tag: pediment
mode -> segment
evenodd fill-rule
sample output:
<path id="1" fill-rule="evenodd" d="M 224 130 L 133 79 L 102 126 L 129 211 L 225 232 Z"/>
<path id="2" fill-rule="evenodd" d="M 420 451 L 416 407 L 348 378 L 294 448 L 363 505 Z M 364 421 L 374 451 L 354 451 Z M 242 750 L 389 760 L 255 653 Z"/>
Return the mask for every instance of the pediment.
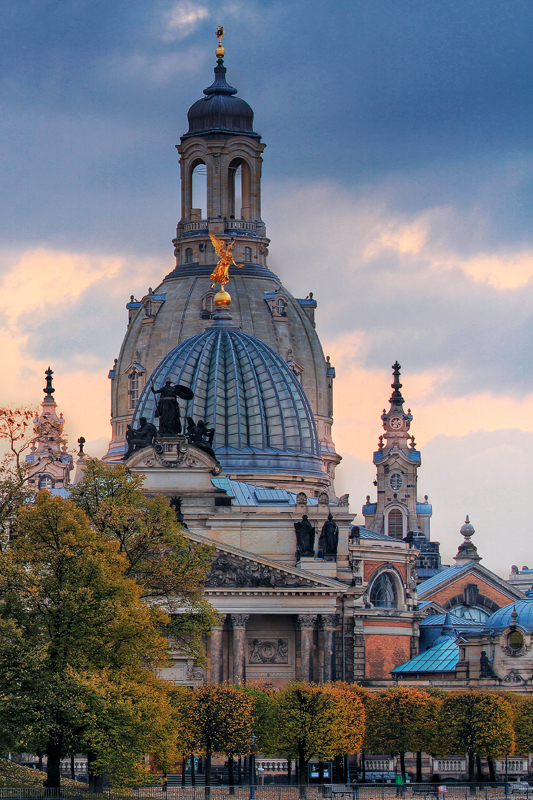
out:
<path id="1" fill-rule="evenodd" d="M 167 469 L 172 470 L 188 470 L 206 472 L 218 476 L 222 471 L 219 463 L 208 454 L 186 441 L 184 436 L 178 437 L 168 437 L 156 440 L 155 444 L 143 448 L 133 453 L 126 461 L 128 468 L 143 471 Z"/>
<path id="2" fill-rule="evenodd" d="M 487 568 L 477 562 L 470 562 L 464 569 L 456 570 L 450 567 L 442 572 L 442 578 L 439 582 L 429 578 L 431 585 L 424 592 L 423 583 L 418 586 L 418 598 L 430 600 L 433 596 L 437 597 L 443 589 L 447 589 L 455 584 L 464 584 L 466 578 L 474 583 L 484 584 L 501 593 L 510 602 L 524 598 L 524 593 L 512 586 Z M 480 592 L 484 594 L 482 587 L 480 585 Z"/>
<path id="3" fill-rule="evenodd" d="M 193 540 L 204 544 L 215 545 L 215 550 L 210 571 L 205 582 L 205 589 L 213 591 L 236 590 L 243 589 L 274 590 L 278 589 L 291 590 L 307 590 L 333 592 L 344 592 L 347 588 L 338 581 L 317 576 L 306 570 L 289 567 L 273 560 L 261 557 L 247 551 L 214 541 L 206 537 L 185 530 L 184 534 Z"/>

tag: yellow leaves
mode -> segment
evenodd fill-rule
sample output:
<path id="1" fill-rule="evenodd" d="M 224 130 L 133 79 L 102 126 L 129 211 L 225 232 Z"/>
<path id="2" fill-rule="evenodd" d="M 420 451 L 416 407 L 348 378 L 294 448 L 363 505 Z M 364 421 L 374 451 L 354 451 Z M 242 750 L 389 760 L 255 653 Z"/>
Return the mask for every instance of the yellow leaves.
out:
<path id="1" fill-rule="evenodd" d="M 422 750 L 432 751 L 430 743 L 434 726 L 434 721 L 439 708 L 440 700 L 423 691 L 410 687 L 393 687 L 374 696 L 367 709 L 367 728 L 365 744 L 369 749 L 394 755 L 402 752 Z"/>
<path id="2" fill-rule="evenodd" d="M 501 696 L 491 692 L 475 692 L 464 691 L 448 693 L 442 701 L 442 708 L 439 717 L 439 742 L 440 752 L 444 755 L 455 752 L 470 752 L 477 755 L 495 757 L 512 754 L 514 750 L 513 712 L 508 702 Z"/>

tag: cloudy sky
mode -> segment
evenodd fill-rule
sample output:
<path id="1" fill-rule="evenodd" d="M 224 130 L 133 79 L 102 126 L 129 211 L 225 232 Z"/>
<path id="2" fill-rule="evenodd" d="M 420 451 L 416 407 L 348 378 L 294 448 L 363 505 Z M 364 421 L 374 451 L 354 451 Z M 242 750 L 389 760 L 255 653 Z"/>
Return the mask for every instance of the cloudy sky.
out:
<path id="1" fill-rule="evenodd" d="M 532 203 L 533 5 L 519 0 L 313 0 L 179 0 L 22 0 L 1 4 L 0 115 L 2 210 L 0 217 L 0 345 L 3 357 L 2 404 L 40 401 L 44 370 L 50 362 L 56 374 L 57 396 L 72 442 L 82 433 L 100 455 L 109 429 L 108 370 L 117 354 L 126 326 L 125 302 L 162 278 L 173 264 L 171 240 L 178 217 L 179 183 L 175 145 L 186 128 L 186 110 L 211 81 L 216 25 L 224 24 L 228 79 L 256 111 L 255 127 L 266 141 L 263 214 L 272 243 L 269 265 L 298 297 L 313 291 L 318 301 L 318 331 L 337 369 L 335 441 L 344 457 L 337 488 L 350 494 L 354 512 L 373 490 L 371 457 L 380 431 L 380 412 L 390 394 L 390 366 L 397 358 L 403 365 L 404 395 L 415 416 L 412 428 L 423 456 L 418 489 L 434 503 L 433 538 L 440 540 L 446 563 L 455 555 L 464 516 L 471 515 L 483 563 L 506 577 L 512 563 L 531 566 L 533 417 L 532 340 L 533 258 Z"/>

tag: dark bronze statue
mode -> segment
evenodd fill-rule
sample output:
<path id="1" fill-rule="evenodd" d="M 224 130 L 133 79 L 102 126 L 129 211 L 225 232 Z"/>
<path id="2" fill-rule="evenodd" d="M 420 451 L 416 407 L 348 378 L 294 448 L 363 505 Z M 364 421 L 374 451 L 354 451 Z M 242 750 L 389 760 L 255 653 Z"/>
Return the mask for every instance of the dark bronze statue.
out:
<path id="1" fill-rule="evenodd" d="M 126 434 L 126 440 L 129 448 L 123 457 L 124 461 L 135 452 L 148 446 L 152 445 L 158 433 L 156 427 L 143 416 L 140 420 L 140 428 L 134 429 L 128 424 Z"/>
<path id="2" fill-rule="evenodd" d="M 310 523 L 307 515 L 303 515 L 302 520 L 294 524 L 297 542 L 297 550 L 296 555 L 298 559 L 302 557 L 314 557 L 315 527 Z"/>
<path id="3" fill-rule="evenodd" d="M 318 557 L 321 558 L 338 555 L 337 554 L 339 535 L 339 528 L 331 513 L 329 513 L 328 517 L 322 528 L 319 540 L 318 549 Z"/>
<path id="4" fill-rule="evenodd" d="M 208 428 L 203 420 L 199 420 L 196 424 L 191 417 L 187 417 L 187 434 L 190 445 L 191 444 L 207 453 L 212 458 L 216 461 L 218 460 L 212 446 L 214 436 L 215 432 L 214 428 Z"/>
<path id="5" fill-rule="evenodd" d="M 485 650 L 482 649 L 480 659 L 480 679 L 495 679 L 496 676 L 493 670 L 492 665 L 489 659 Z"/>
<path id="6" fill-rule="evenodd" d="M 159 419 L 159 436 L 169 436 L 180 434 L 182 430 L 180 410 L 177 398 L 188 400 L 192 399 L 194 395 L 192 391 L 187 387 L 177 384 L 173 386 L 170 378 L 167 378 L 164 386 L 159 389 L 154 389 L 153 384 L 151 388 L 154 395 L 160 394 L 157 401 L 155 417 Z"/>

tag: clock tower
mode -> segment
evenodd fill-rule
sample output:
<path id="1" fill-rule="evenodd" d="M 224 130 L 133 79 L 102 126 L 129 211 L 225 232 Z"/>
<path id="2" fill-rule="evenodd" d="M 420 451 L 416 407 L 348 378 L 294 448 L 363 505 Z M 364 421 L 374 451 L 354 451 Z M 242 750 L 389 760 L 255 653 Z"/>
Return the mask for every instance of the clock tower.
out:
<path id="1" fill-rule="evenodd" d="M 417 502 L 417 474 L 421 461 L 420 452 L 416 449 L 414 437 L 410 432 L 412 417 L 410 409 L 404 411 L 404 400 L 401 393 L 400 372 L 401 366 L 397 361 L 393 366 L 393 380 L 389 411 L 384 410 L 381 417 L 384 433 L 379 438 L 378 450 L 374 453 L 373 460 L 377 470 L 377 502 L 371 504 L 369 496 L 363 508 L 365 527 L 396 539 L 403 539 L 410 534 L 411 539 L 425 538 L 429 542 L 431 507 L 426 498 L 424 503 Z"/>

